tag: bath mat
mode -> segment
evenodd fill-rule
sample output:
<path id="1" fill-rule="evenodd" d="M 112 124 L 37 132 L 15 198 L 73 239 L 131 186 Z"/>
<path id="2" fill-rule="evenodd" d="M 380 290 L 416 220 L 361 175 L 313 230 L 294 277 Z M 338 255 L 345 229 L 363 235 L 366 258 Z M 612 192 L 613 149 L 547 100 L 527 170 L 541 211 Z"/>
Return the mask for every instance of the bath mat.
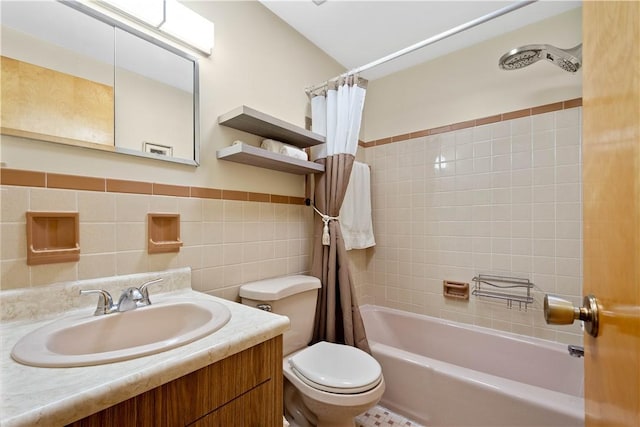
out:
<path id="1" fill-rule="evenodd" d="M 357 427 L 376 427 L 380 426 L 385 427 L 425 427 L 421 425 L 389 410 L 381 406 L 376 406 L 355 418 L 356 424 Z"/>

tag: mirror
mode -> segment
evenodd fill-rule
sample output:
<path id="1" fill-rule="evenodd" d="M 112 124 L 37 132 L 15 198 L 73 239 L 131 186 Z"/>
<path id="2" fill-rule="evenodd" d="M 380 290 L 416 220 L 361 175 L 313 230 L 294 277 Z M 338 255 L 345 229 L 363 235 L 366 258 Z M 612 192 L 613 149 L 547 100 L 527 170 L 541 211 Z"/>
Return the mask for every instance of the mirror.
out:
<path id="1" fill-rule="evenodd" d="M 177 49 L 110 18 L 82 4 L 73 2 L 64 4 L 52 1 L 36 2 L 1 2 L 2 43 L 2 134 L 139 156 L 198 166 L 199 158 L 198 81 L 198 65 L 196 59 Z"/>

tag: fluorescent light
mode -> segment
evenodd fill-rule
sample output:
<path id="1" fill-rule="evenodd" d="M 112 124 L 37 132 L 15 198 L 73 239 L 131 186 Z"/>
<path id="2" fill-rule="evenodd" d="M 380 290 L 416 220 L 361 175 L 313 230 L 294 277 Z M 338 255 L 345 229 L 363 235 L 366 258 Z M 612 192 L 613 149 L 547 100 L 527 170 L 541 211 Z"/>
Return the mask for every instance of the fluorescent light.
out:
<path id="1" fill-rule="evenodd" d="M 104 0 L 100 2 L 112 8 L 115 8 L 127 15 L 152 26 L 157 28 L 164 21 L 164 0 Z"/>
<path id="2" fill-rule="evenodd" d="M 176 0 L 103 0 L 99 2 L 127 17 L 131 17 L 158 31 L 165 33 L 178 40 L 208 55 L 212 52 L 214 41 L 214 24 Z"/>
<path id="3" fill-rule="evenodd" d="M 207 55 L 211 54 L 214 43 L 214 24 L 190 9 L 174 0 L 165 0 L 165 21 L 160 25 L 159 29 L 164 32 L 194 47 Z"/>

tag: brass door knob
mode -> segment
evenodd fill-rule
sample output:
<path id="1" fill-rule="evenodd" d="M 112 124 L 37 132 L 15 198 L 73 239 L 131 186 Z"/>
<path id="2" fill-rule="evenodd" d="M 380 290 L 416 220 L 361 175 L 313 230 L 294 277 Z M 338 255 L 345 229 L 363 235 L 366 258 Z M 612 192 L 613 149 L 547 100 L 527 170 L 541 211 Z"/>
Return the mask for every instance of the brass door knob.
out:
<path id="1" fill-rule="evenodd" d="M 598 318 L 599 313 L 597 299 L 592 295 L 585 296 L 583 300 L 583 307 L 574 307 L 571 302 L 555 296 L 546 294 L 544 298 L 544 314 L 546 323 L 560 325 L 571 324 L 576 320 L 584 321 L 585 331 L 595 338 L 598 334 L 599 323 Z"/>

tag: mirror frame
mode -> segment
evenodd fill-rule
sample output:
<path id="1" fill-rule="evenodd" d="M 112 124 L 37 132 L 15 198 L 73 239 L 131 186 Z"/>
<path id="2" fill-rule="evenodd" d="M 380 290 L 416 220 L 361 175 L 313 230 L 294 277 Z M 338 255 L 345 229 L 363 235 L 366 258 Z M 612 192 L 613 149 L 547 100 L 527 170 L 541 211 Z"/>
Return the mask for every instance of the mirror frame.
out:
<path id="1" fill-rule="evenodd" d="M 193 159 L 187 159 L 170 157 L 157 154 L 148 153 L 131 149 L 118 147 L 114 139 L 114 143 L 115 153 L 125 154 L 140 157 L 194 166 L 200 166 L 200 122 L 199 99 L 199 64 L 197 58 L 167 43 L 100 12 L 100 11 L 74 0 L 62 0 L 58 2 L 94 18 L 115 28 L 118 28 L 157 46 L 169 51 L 193 63 Z M 115 30 L 114 32 L 114 43 L 115 41 Z M 114 63 L 114 68 L 118 65 Z M 116 122 L 113 127 L 117 126 Z"/>

